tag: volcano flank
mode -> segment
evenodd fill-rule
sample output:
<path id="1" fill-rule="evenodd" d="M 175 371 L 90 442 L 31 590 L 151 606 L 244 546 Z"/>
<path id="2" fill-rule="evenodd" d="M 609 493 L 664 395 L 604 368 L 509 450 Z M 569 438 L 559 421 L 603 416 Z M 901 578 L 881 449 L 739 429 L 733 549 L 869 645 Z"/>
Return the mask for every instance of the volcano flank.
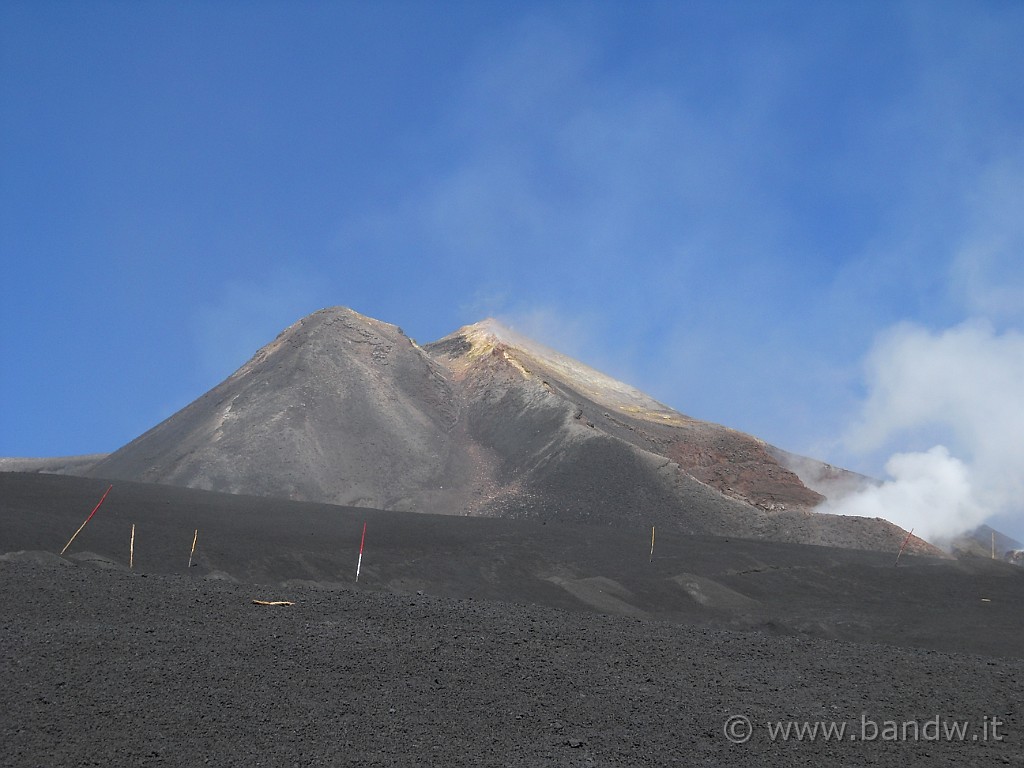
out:
<path id="1" fill-rule="evenodd" d="M 683 415 L 629 386 L 488 320 L 464 327 L 434 343 L 420 346 L 398 328 L 341 307 L 316 312 L 286 329 L 230 377 L 174 415 L 112 454 L 88 461 L 50 460 L 40 468 L 93 477 L 178 485 L 200 489 L 394 510 L 637 528 L 657 526 L 683 533 L 721 535 L 863 549 L 898 548 L 906 532 L 884 520 L 817 514 L 812 509 L 825 499 L 788 468 L 787 454 L 750 435 Z M 800 458 L 801 475 L 831 473 L 854 483 L 858 476 Z M 931 545 L 913 538 L 908 550 L 938 555 Z"/>

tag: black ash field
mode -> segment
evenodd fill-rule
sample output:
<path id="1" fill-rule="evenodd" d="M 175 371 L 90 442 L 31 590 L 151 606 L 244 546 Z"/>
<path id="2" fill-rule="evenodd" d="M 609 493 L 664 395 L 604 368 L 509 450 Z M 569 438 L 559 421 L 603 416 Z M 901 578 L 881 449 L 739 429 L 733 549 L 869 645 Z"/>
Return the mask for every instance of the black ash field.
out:
<path id="1" fill-rule="evenodd" d="M 894 554 L 665 532 L 658 535 L 652 562 L 649 529 L 578 526 L 381 511 L 229 495 L 120 481 L 63 558 L 56 556 L 108 485 L 104 480 L 0 472 L 0 539 L 3 619 L 0 631 L 0 765 L 96 765 L 1024 765 L 1021 706 L 1024 678 L 1024 571 L 998 562 L 905 556 L 894 568 Z M 784 739 L 770 729 L 787 722 L 834 725 L 846 731 Z M 722 729 L 730 716 L 750 718 L 750 740 L 734 744 Z M 368 524 L 361 582 L 353 582 L 362 523 Z M 127 569 L 130 526 L 136 525 L 134 570 Z M 194 568 L 187 567 L 194 530 L 199 528 Z M 253 599 L 291 601 L 291 606 L 254 606 Z"/>

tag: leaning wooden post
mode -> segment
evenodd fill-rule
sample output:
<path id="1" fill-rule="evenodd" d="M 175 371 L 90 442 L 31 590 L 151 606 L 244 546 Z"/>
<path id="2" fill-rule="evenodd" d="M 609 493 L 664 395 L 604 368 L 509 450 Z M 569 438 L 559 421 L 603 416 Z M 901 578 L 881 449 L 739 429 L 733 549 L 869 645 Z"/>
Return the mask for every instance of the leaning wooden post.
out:
<path id="1" fill-rule="evenodd" d="M 135 524 L 132 524 L 131 528 L 130 545 L 130 550 L 129 565 L 130 571 L 133 567 L 134 542 L 135 534 Z"/>
<path id="2" fill-rule="evenodd" d="M 193 557 L 195 550 L 197 541 L 198 533 L 198 529 L 196 529 L 195 532 L 189 559 L 188 567 L 191 568 Z"/>
<path id="3" fill-rule="evenodd" d="M 652 526 L 651 548 L 650 553 L 650 557 L 649 562 L 653 562 L 653 555 L 655 543 L 655 526 Z"/>

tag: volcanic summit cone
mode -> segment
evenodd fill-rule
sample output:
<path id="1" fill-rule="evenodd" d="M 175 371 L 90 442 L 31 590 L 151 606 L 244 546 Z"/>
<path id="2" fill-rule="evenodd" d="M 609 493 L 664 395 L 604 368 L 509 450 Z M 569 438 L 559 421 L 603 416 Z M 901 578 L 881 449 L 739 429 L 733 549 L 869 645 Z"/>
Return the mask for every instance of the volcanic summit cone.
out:
<path id="1" fill-rule="evenodd" d="M 289 327 L 226 380 L 177 413 L 94 466 L 89 475 L 183 485 L 202 489 L 385 508 L 412 508 L 441 485 L 452 450 L 450 432 L 458 417 L 457 399 L 444 371 L 396 327 L 368 318 L 347 309 L 329 309 L 315 313 Z"/>
<path id="2" fill-rule="evenodd" d="M 780 462 L 786 455 L 750 435 L 682 415 L 627 385 L 507 330 L 492 320 L 468 326 L 421 348 L 398 328 L 342 307 L 317 311 L 285 330 L 232 376 L 175 415 L 88 469 L 90 476 L 175 484 L 205 489 L 382 508 L 633 527 L 659 525 L 681 531 L 864 548 L 898 547 L 904 532 L 886 521 L 813 514 L 810 510 L 823 499 Z"/>

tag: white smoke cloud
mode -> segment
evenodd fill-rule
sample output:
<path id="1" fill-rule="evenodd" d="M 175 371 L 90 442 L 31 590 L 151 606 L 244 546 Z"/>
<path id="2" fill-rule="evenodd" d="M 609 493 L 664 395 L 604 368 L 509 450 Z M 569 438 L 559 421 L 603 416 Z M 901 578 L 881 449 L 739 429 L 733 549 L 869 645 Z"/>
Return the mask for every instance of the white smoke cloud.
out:
<path id="1" fill-rule="evenodd" d="M 917 325 L 903 324 L 889 330 L 876 342 L 866 365 L 868 395 L 859 418 L 845 439 L 849 450 L 862 455 L 890 448 L 895 442 L 923 446 L 940 438 L 950 446 L 936 445 L 925 451 L 895 453 L 886 464 L 887 480 L 880 486 L 868 488 L 828 505 L 826 512 L 884 517 L 927 538 L 940 539 L 968 530 L 996 514 L 1020 516 L 1024 507 L 1024 334 L 1011 330 L 1000 333 L 986 322 L 973 321 L 936 333 Z"/>
<path id="2" fill-rule="evenodd" d="M 890 478 L 880 485 L 865 488 L 829 507 L 825 511 L 849 515 L 887 518 L 926 539 L 938 539 L 977 525 L 987 517 L 983 508 L 978 505 L 972 485 L 970 469 L 943 446 L 936 446 L 926 452 L 893 454 L 884 467 Z"/>

